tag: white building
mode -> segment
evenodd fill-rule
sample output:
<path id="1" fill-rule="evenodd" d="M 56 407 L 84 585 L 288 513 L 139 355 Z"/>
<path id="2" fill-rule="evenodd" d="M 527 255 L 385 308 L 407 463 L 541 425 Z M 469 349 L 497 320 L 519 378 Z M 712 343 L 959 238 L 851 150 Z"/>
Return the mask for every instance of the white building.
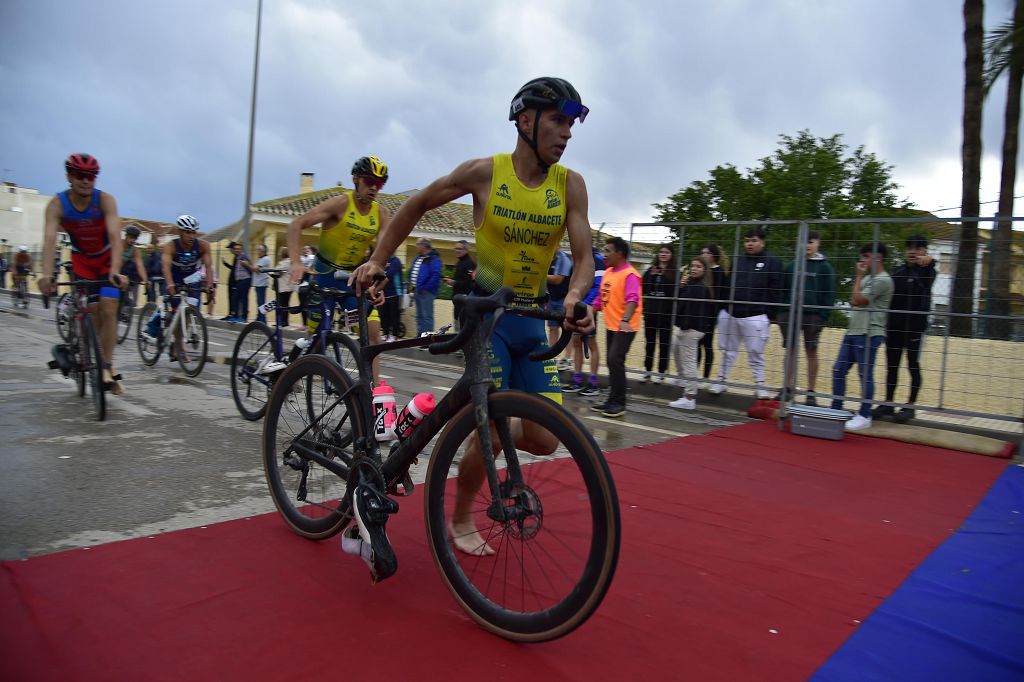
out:
<path id="1" fill-rule="evenodd" d="M 35 252 L 42 248 L 45 209 L 53 195 L 41 195 L 38 190 L 20 187 L 13 183 L 5 182 L 0 187 L 0 240 L 4 240 L 8 251 L 22 244 L 29 246 L 30 250 Z"/>

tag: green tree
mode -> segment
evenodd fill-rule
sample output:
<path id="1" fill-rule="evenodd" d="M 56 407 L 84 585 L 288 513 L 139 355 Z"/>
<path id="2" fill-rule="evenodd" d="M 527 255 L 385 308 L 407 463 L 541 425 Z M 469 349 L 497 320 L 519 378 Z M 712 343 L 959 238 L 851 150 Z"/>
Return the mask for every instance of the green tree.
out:
<path id="1" fill-rule="evenodd" d="M 962 190 L 961 217 L 978 217 L 980 212 L 980 186 L 982 147 L 983 65 L 983 23 L 984 5 L 983 0 L 965 0 L 963 8 L 965 57 L 964 66 L 965 77 L 962 122 Z M 952 311 L 956 313 L 973 313 L 973 295 L 978 244 L 978 223 L 964 221 L 960 227 L 959 248 L 952 292 Z M 950 329 L 952 333 L 963 336 L 971 336 L 973 327 L 971 318 L 953 317 L 950 321 Z"/>
<path id="2" fill-rule="evenodd" d="M 1012 19 L 990 32 L 985 41 L 985 66 L 983 79 L 986 96 L 1004 73 L 1008 76 L 1007 97 L 1004 114 L 1004 130 L 998 216 L 1012 217 L 1018 152 L 1018 132 L 1020 123 L 1022 82 L 1024 78 L 1024 1 L 1016 0 Z M 1010 297 L 1012 220 L 998 220 L 994 231 L 990 249 L 989 274 L 986 302 L 986 313 L 997 316 L 1010 316 Z M 1010 325 L 1007 319 L 992 319 L 987 330 L 989 336 L 1000 339 L 1010 339 Z"/>

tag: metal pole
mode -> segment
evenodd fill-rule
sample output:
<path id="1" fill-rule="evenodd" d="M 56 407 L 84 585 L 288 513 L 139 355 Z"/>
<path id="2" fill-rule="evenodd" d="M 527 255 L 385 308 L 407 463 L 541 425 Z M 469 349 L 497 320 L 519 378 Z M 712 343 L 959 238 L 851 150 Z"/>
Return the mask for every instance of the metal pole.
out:
<path id="1" fill-rule="evenodd" d="M 262 8 L 263 0 L 257 0 L 257 17 L 253 77 L 251 99 L 246 186 L 242 238 L 243 249 L 247 254 L 250 250 L 251 204 L 254 142 L 258 76 L 260 47 Z"/>

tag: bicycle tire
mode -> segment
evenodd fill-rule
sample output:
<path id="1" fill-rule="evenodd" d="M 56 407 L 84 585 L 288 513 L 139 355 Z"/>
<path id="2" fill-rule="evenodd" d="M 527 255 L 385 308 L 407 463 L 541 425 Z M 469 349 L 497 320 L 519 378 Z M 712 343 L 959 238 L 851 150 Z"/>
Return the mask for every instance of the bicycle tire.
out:
<path id="1" fill-rule="evenodd" d="M 200 374 L 206 363 L 208 344 L 208 334 L 205 320 L 200 311 L 192 306 L 187 306 L 183 312 L 185 330 L 182 339 L 183 348 L 177 348 L 177 360 L 180 366 L 187 376 L 194 377 Z M 183 300 L 179 305 L 187 305 Z M 168 334 L 174 334 L 169 329 Z M 183 358 L 188 357 L 188 362 Z"/>
<path id="2" fill-rule="evenodd" d="M 65 292 L 58 299 L 55 310 L 55 320 L 59 335 L 63 339 L 65 343 L 70 343 L 72 336 L 72 326 L 74 322 L 73 316 L 70 313 L 73 299 L 70 293 Z"/>
<path id="3" fill-rule="evenodd" d="M 69 332 L 69 336 L 67 344 L 68 349 L 71 354 L 72 368 L 72 372 L 76 385 L 77 392 L 79 397 L 85 397 L 87 379 L 85 365 L 87 361 L 87 357 L 82 354 L 82 344 L 79 338 L 76 321 L 72 320 L 72 326 Z"/>
<path id="4" fill-rule="evenodd" d="M 149 321 L 152 317 L 158 311 L 157 304 L 153 302 L 148 302 L 139 313 L 136 333 L 137 345 L 141 359 L 146 366 L 153 366 L 158 360 L 163 349 L 163 344 L 161 339 L 153 340 L 148 340 L 146 332 Z"/>
<path id="5" fill-rule="evenodd" d="M 106 413 L 105 391 L 103 381 L 103 363 L 102 350 L 99 343 L 92 316 L 88 315 L 84 319 L 83 332 L 83 355 L 82 360 L 89 378 L 89 387 L 92 393 L 92 399 L 97 421 L 104 421 Z"/>
<path id="6" fill-rule="evenodd" d="M 473 513 L 476 529 L 496 554 L 484 557 L 463 554 L 452 545 L 447 522 L 454 508 L 455 479 L 451 479 L 452 469 L 461 457 L 467 437 L 476 430 L 472 404 L 466 406 L 452 419 L 435 445 L 427 472 L 425 501 L 428 542 L 443 579 L 454 598 L 480 626 L 506 639 L 522 642 L 541 642 L 564 636 L 585 622 L 597 609 L 610 586 L 617 565 L 621 528 L 616 490 L 606 462 L 595 440 L 575 417 L 546 398 L 517 391 L 499 391 L 489 397 L 491 420 L 523 419 L 534 422 L 556 436 L 560 446 L 553 457 L 537 457 L 532 464 L 522 463 L 523 486 L 519 502 L 534 510 L 521 524 L 492 522 L 486 515 L 491 498 L 486 482 L 476 496 Z M 498 478 L 508 485 L 508 469 L 500 468 Z M 590 501 L 589 515 L 580 509 L 582 500 Z M 553 565 L 539 568 L 546 561 Z"/>
<path id="7" fill-rule="evenodd" d="M 246 420 L 253 421 L 261 419 L 266 412 L 273 381 L 272 377 L 258 374 L 259 369 L 268 363 L 281 360 L 276 355 L 276 346 L 274 333 L 267 324 L 255 321 L 249 323 L 239 335 L 232 353 L 231 360 L 230 380 L 233 399 L 239 412 Z"/>
<path id="8" fill-rule="evenodd" d="M 117 315 L 117 344 L 120 345 L 125 341 L 131 331 L 132 323 L 132 312 L 133 306 L 129 305 L 131 301 L 126 295 L 122 295 L 119 300 Z"/>
<path id="9" fill-rule="evenodd" d="M 326 342 L 327 352 L 323 354 L 339 364 L 354 383 L 359 381 L 358 363 L 359 345 L 347 335 L 341 332 L 328 333 Z M 307 383 L 306 387 L 307 395 L 307 405 L 310 419 L 314 418 L 316 406 L 311 398 L 312 385 Z M 319 349 L 315 346 L 309 354 L 320 354 Z"/>
<path id="10" fill-rule="evenodd" d="M 335 387 L 331 397 L 324 391 L 321 404 L 326 409 L 338 401 L 332 396 L 347 391 L 352 385 L 351 377 L 333 360 L 320 355 L 307 355 L 290 364 L 276 380 L 268 405 L 262 437 L 262 452 L 265 475 L 274 504 L 285 521 L 294 532 L 306 538 L 317 540 L 328 538 L 340 532 L 351 519 L 347 491 L 347 478 L 342 478 L 313 461 L 300 458 L 289 450 L 298 443 L 347 466 L 352 460 L 352 452 L 337 443 L 336 434 L 342 430 L 349 430 L 357 438 L 366 436 L 368 431 L 355 396 L 351 393 L 328 413 L 321 411 L 314 419 L 322 417 L 319 423 L 299 440 L 299 436 L 311 422 L 308 416 L 306 384 L 331 385 Z M 305 476 L 306 500 L 300 498 L 304 462 L 306 467 Z"/>

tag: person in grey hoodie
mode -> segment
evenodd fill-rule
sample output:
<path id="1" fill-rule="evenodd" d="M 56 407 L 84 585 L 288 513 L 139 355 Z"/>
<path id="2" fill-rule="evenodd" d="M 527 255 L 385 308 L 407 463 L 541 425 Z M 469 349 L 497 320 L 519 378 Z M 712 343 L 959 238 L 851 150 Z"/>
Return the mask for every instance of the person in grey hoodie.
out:
<path id="1" fill-rule="evenodd" d="M 803 288 L 802 313 L 795 329 L 797 337 L 802 331 L 807 363 L 807 390 L 815 392 L 819 367 L 818 344 L 821 333 L 835 305 L 836 293 L 835 270 L 820 251 L 820 234 L 812 229 L 808 234 Z M 798 351 L 798 343 L 790 344 L 787 336 L 789 328 L 789 309 L 784 309 L 776 318 L 783 336 L 783 347 L 787 349 L 789 365 L 794 367 Z M 781 302 L 791 305 L 793 300 L 793 292 L 797 284 L 794 277 L 797 264 L 796 259 L 786 266 L 783 277 L 784 288 Z M 805 404 L 817 405 L 815 396 L 808 396 Z"/>
<path id="2" fill-rule="evenodd" d="M 756 398 L 770 398 L 774 395 L 764 387 L 765 362 L 764 351 L 769 337 L 770 321 L 778 311 L 777 305 L 783 286 L 782 263 L 766 251 L 766 233 L 762 228 L 752 227 L 744 235 L 744 252 L 739 255 L 734 265 L 732 284 L 732 300 L 719 314 L 717 326 L 719 331 L 719 348 L 723 353 L 723 360 L 718 379 L 710 388 L 711 393 L 719 394 L 726 390 L 723 384 L 736 361 L 741 341 L 746 347 L 749 365 L 757 386 Z"/>

